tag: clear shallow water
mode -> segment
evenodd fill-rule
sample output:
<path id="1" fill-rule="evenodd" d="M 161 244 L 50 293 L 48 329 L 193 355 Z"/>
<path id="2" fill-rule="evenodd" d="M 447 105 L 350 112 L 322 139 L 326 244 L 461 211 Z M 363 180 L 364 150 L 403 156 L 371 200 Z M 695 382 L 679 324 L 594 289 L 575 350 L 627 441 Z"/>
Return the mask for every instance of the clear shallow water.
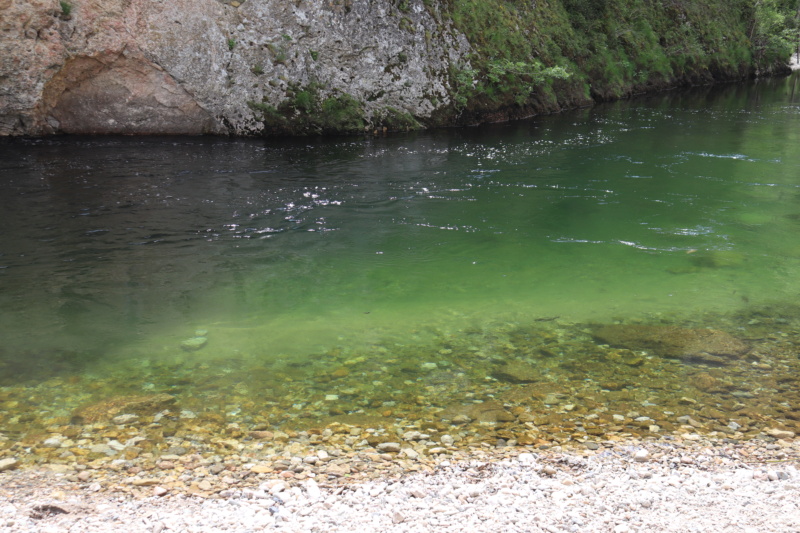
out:
<path id="1" fill-rule="evenodd" d="M 424 345 L 471 329 L 555 319 L 571 322 L 698 317 L 707 312 L 733 312 L 766 303 L 795 303 L 800 285 L 800 180 L 800 113 L 795 78 L 672 93 L 508 125 L 376 138 L 280 141 L 191 138 L 60 138 L 6 141 L 0 144 L 0 355 L 7 375 L 44 376 L 78 370 L 102 376 L 118 365 L 148 365 L 163 361 L 240 361 L 313 360 L 333 350 L 370 358 L 370 349 L 387 343 Z M 188 354 L 179 345 L 198 330 L 207 330 L 208 345 Z"/>

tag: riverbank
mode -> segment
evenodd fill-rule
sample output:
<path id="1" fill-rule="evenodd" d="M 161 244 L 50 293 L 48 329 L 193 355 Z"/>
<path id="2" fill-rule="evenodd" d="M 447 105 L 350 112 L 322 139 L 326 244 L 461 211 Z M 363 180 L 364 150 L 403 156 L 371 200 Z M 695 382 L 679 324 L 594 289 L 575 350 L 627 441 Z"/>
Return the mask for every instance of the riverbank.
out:
<path id="1" fill-rule="evenodd" d="M 747 79 L 754 74 L 771 75 L 786 69 L 782 59 L 790 53 L 786 43 L 773 41 L 778 28 L 763 31 L 761 20 L 784 20 L 777 8 L 711 0 L 707 3 L 577 2 L 570 0 L 522 4 L 505 0 L 434 2 L 415 0 L 370 2 L 347 0 L 297 5 L 273 0 L 226 1 L 208 0 L 136 0 L 124 6 L 80 0 L 53 5 L 49 0 L 9 3 L 5 15 L 9 23 L 0 39 L 2 55 L 18 59 L 0 64 L 0 77 L 8 81 L 0 99 L 0 135 L 99 134 L 146 134 L 311 135 L 395 131 L 504 121 L 677 87 Z"/>
<path id="2" fill-rule="evenodd" d="M 290 478 L 239 469 L 228 473 L 237 480 L 228 491 L 213 495 L 166 491 L 163 477 L 141 485 L 139 478 L 110 470 L 93 472 L 82 481 L 69 481 L 69 476 L 42 469 L 0 473 L 0 532 L 106 532 L 124 525 L 130 532 L 205 531 L 243 532 L 256 530 L 333 532 L 338 531 L 590 531 L 624 533 L 638 531 L 685 531 L 754 532 L 787 531 L 800 529 L 800 445 L 795 441 L 768 438 L 754 441 L 710 440 L 670 437 L 658 440 L 605 442 L 598 449 L 557 447 L 545 450 L 528 447 L 487 449 L 479 447 L 431 462 L 418 472 L 371 470 L 362 477 L 319 476 L 298 482 Z"/>

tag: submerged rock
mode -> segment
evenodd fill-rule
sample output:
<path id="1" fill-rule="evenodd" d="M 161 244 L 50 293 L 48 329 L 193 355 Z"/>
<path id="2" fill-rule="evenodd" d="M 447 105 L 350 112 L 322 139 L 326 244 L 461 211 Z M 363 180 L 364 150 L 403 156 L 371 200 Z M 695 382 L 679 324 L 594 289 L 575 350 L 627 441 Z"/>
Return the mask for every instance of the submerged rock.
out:
<path id="1" fill-rule="evenodd" d="M 189 338 L 181 342 L 181 348 L 186 351 L 194 351 L 198 350 L 202 348 L 207 344 L 208 340 L 206 336 L 204 336 Z"/>
<path id="2" fill-rule="evenodd" d="M 81 407 L 75 410 L 73 414 L 73 419 L 85 423 L 92 423 L 101 420 L 108 420 L 121 413 L 152 414 L 172 405 L 175 401 L 174 396 L 164 393 L 159 394 L 115 397 Z"/>
<path id="3" fill-rule="evenodd" d="M 511 422 L 515 420 L 514 415 L 507 410 L 502 403 L 495 401 L 487 401 L 476 404 L 460 405 L 450 406 L 440 413 L 441 419 L 457 423 L 465 419 L 469 421 L 473 420 L 482 425 L 493 425 L 507 422 Z"/>
<path id="4" fill-rule="evenodd" d="M 520 361 L 510 361 L 500 366 L 494 374 L 499 379 L 513 382 L 528 383 L 537 381 L 541 379 L 541 372 L 533 365 Z"/>
<path id="5" fill-rule="evenodd" d="M 0 459 L 0 472 L 16 469 L 19 465 L 19 461 L 15 458 L 6 458 L 4 459 Z"/>
<path id="6" fill-rule="evenodd" d="M 667 326 L 629 325 L 609 325 L 596 328 L 592 334 L 597 340 L 610 345 L 635 350 L 647 350 L 664 357 L 713 364 L 726 364 L 731 359 L 739 359 L 750 351 L 750 346 L 739 339 L 723 331 L 711 329 L 692 329 Z"/>
<path id="7" fill-rule="evenodd" d="M 770 436 L 779 439 L 791 439 L 795 437 L 795 432 L 787 429 L 773 428 L 768 428 L 763 432 Z"/>

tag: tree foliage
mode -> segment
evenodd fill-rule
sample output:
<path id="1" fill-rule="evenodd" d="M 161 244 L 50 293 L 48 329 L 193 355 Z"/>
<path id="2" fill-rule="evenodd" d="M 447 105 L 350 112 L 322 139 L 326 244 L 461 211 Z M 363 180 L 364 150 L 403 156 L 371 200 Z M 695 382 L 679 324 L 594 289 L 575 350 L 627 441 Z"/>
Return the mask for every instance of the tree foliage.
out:
<path id="1" fill-rule="evenodd" d="M 714 79 L 743 77 L 755 72 L 768 71 L 786 62 L 797 40 L 800 0 L 442 0 L 456 26 L 472 44 L 474 52 L 468 63 L 451 68 L 452 101 L 457 112 L 471 110 L 478 113 L 509 106 L 557 107 L 563 101 L 576 102 L 590 98 L 605 99 L 680 83 L 708 83 Z"/>
<path id="2" fill-rule="evenodd" d="M 798 35 L 798 17 L 800 17 L 800 2 L 796 0 L 756 0 L 753 7 L 753 17 L 750 36 L 756 58 L 762 62 L 770 62 L 779 61 L 791 55 L 800 41 L 800 35 Z"/>

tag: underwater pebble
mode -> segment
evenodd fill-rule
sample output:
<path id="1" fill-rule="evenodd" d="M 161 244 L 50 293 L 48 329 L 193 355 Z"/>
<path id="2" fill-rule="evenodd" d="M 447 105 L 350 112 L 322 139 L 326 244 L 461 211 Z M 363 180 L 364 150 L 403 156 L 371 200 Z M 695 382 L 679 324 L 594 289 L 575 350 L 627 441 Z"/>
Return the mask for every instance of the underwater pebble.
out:
<path id="1" fill-rule="evenodd" d="M 208 341 L 207 337 L 199 336 L 200 337 L 195 337 L 182 341 L 180 345 L 181 348 L 186 351 L 195 351 L 199 350 L 205 346 Z"/>
<path id="2" fill-rule="evenodd" d="M 419 431 L 413 430 L 415 431 L 410 431 L 406 432 L 402 435 L 402 439 L 405 440 L 419 440 L 423 438 L 423 434 Z"/>
<path id="3" fill-rule="evenodd" d="M 779 439 L 789 439 L 794 438 L 795 434 L 794 432 L 788 430 L 784 430 L 777 428 L 769 428 L 765 430 L 766 434 L 772 437 Z"/>
<path id="4" fill-rule="evenodd" d="M 45 440 L 42 444 L 43 447 L 52 448 L 57 448 L 61 447 L 61 445 L 64 439 L 61 437 L 52 437 Z"/>
<path id="5" fill-rule="evenodd" d="M 403 454 L 410 459 L 416 459 L 418 458 L 420 454 L 412 448 L 403 448 L 402 451 Z"/>
<path id="6" fill-rule="evenodd" d="M 117 452 L 107 444 L 96 444 L 89 447 L 89 451 L 92 453 L 110 455 L 108 456 L 115 455 Z"/>
<path id="7" fill-rule="evenodd" d="M 0 472 L 16 469 L 19 465 L 19 461 L 15 458 L 7 458 L 3 459 L 0 459 Z"/>
<path id="8" fill-rule="evenodd" d="M 111 421 L 115 424 L 120 425 L 130 424 L 135 422 L 139 420 L 139 416 L 134 414 L 123 414 L 113 417 Z"/>

